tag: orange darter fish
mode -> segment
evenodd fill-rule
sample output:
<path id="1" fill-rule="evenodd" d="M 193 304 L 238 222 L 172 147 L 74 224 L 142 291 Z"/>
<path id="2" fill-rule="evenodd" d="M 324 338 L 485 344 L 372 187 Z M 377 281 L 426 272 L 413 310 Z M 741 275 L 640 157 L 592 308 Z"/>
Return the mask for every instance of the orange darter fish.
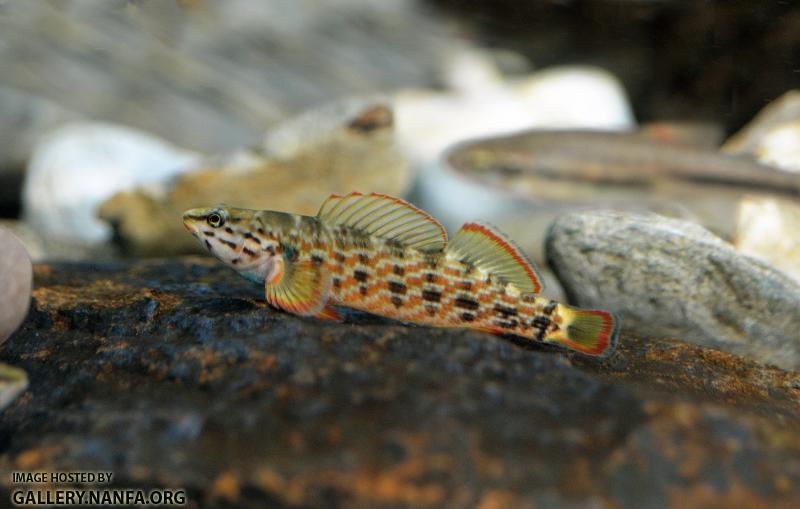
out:
<path id="1" fill-rule="evenodd" d="M 466 223 L 449 242 L 442 226 L 427 213 L 400 199 L 380 194 L 351 193 L 345 196 L 331 195 L 313 217 L 274 211 L 244 209 L 221 206 L 188 210 L 183 217 L 185 226 L 214 256 L 247 278 L 264 285 L 268 304 L 295 314 L 329 320 L 340 319 L 334 306 L 343 306 L 407 322 L 440 327 L 460 327 L 500 334 L 510 334 L 531 340 L 553 343 L 590 355 L 605 356 L 613 351 L 618 333 L 618 322 L 612 314 L 599 310 L 581 310 L 536 295 L 543 289 L 540 276 L 521 251 L 497 229 L 481 223 Z"/>

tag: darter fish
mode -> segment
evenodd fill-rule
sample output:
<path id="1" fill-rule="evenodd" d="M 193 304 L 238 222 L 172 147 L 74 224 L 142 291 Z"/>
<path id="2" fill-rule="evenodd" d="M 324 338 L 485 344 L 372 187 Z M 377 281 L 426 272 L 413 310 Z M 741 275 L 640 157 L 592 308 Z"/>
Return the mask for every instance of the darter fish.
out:
<path id="1" fill-rule="evenodd" d="M 449 242 L 444 229 L 435 219 L 407 202 L 382 194 L 351 193 L 345 196 L 331 195 L 313 217 L 274 211 L 244 209 L 221 206 L 188 210 L 182 218 L 186 227 L 218 259 L 252 281 L 265 285 L 267 303 L 291 313 L 327 320 L 340 319 L 334 306 L 343 306 L 407 322 L 442 327 L 460 327 L 500 334 L 510 334 L 531 340 L 557 344 L 596 357 L 612 353 L 618 334 L 618 321 L 606 311 L 577 309 L 536 295 L 542 291 L 541 277 L 522 252 L 496 228 L 480 223 L 466 223 Z"/>

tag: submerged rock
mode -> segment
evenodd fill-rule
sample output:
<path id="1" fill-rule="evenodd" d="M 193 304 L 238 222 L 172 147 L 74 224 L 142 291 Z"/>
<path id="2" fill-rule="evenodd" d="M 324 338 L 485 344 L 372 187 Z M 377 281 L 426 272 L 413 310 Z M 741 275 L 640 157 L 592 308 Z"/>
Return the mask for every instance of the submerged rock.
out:
<path id="1" fill-rule="evenodd" d="M 22 369 L 16 368 L 0 362 L 0 412 L 13 401 L 28 387 L 28 379 L 26 373 Z"/>
<path id="2" fill-rule="evenodd" d="M 800 285 L 765 263 L 737 253 L 733 247 L 696 224 L 650 215 L 600 212 L 564 215 L 553 224 L 546 239 L 547 257 L 571 301 L 582 306 L 601 307 L 618 313 L 624 330 L 643 336 L 667 336 L 732 352 L 789 369 L 800 369 Z"/>
<path id="3" fill-rule="evenodd" d="M 135 191 L 118 194 L 104 203 L 99 216 L 113 225 L 117 239 L 129 255 L 164 256 L 169 254 L 199 252 L 198 244 L 185 230 L 180 219 L 184 210 L 223 203 L 244 208 L 267 209 L 314 215 L 330 193 L 348 193 L 352 191 L 381 192 L 397 196 L 404 196 L 410 187 L 411 175 L 407 164 L 395 147 L 393 115 L 390 104 L 383 100 L 370 99 L 345 101 L 326 106 L 289 120 L 269 133 L 261 147 L 203 163 L 164 186 L 142 188 Z"/>
<path id="4" fill-rule="evenodd" d="M 800 172 L 800 113 L 800 90 L 790 90 L 769 104 L 761 111 L 744 127 L 728 139 L 722 147 L 722 151 L 729 153 L 746 155 L 757 159 L 759 162 L 792 172 Z"/>
<path id="5" fill-rule="evenodd" d="M 721 150 L 728 153 L 756 155 L 761 145 L 770 132 L 779 127 L 800 119 L 800 90 L 790 90 L 771 102 L 762 110 L 746 125 L 725 142 Z"/>
<path id="6" fill-rule="evenodd" d="M 23 221 L 15 220 L 0 219 L 0 230 L 4 229 L 8 231 L 22 244 L 31 260 L 34 262 L 44 260 L 46 251 L 45 246 L 46 241 L 43 235 Z"/>
<path id="7" fill-rule="evenodd" d="M 281 313 L 263 304 L 263 291 L 211 260 L 190 259 L 129 263 L 39 264 L 31 316 L 0 352 L 0 359 L 25 367 L 30 377 L 30 390 L 5 409 L 0 425 L 0 471 L 113 470 L 116 487 L 178 487 L 186 490 L 190 505 L 326 507 L 553 507 L 613 506 L 621 509 L 664 506 L 721 507 L 740 500 L 753 507 L 791 507 L 800 504 L 800 377 L 722 352 L 665 339 L 641 339 L 623 331 L 618 354 L 603 363 L 478 332 L 406 326 L 365 315 L 349 315 L 345 323 L 324 322 Z"/>
<path id="8" fill-rule="evenodd" d="M 335 100 L 351 94 L 368 94 L 404 86 L 434 86 L 436 72 L 451 49 L 467 45 L 466 39 L 449 37 L 452 26 L 435 11 L 412 0 L 382 2 L 351 0 L 330 3 L 313 0 L 281 0 L 258 5 L 246 0 L 119 3 L 102 0 L 71 1 L 68 8 L 35 2 L 22 2 L 0 13 L 0 60 L 4 65 L 0 84 L 30 91 L 88 117 L 135 127 L 191 149 L 215 153 L 232 150 L 255 140 L 265 128 L 316 103 Z"/>
<path id="9" fill-rule="evenodd" d="M 0 346 L 16 330 L 23 321 L 28 311 L 31 299 L 32 277 L 32 266 L 26 250 L 11 232 L 4 228 L 0 227 Z M 0 412 L 27 387 L 27 379 L 24 371 L 10 366 L 0 362 Z"/>
<path id="10" fill-rule="evenodd" d="M 197 154 L 180 149 L 140 131 L 117 125 L 84 122 L 64 125 L 41 139 L 34 150 L 26 174 L 23 193 L 23 213 L 25 220 L 48 238 L 56 242 L 81 246 L 97 244 L 110 240 L 112 232 L 108 225 L 97 219 L 96 212 L 101 203 L 118 192 L 140 185 L 164 181 L 187 169 L 198 158 Z"/>
<path id="11" fill-rule="evenodd" d="M 776 126 L 765 133 L 763 138 L 756 149 L 755 155 L 760 162 L 778 167 L 784 170 L 797 173 L 800 172 L 800 114 L 797 119 Z"/>
<path id="12" fill-rule="evenodd" d="M 800 204 L 788 201 L 771 198 L 750 196 L 740 202 L 737 217 L 737 227 L 735 235 L 735 247 L 741 253 L 762 259 L 800 283 L 800 212 Z"/>
<path id="13" fill-rule="evenodd" d="M 722 147 L 722 151 L 734 154 L 742 154 L 755 158 L 761 163 L 773 166 L 789 172 L 800 172 L 800 113 L 800 90 L 790 90 L 769 104 L 744 127 L 728 139 Z"/>
<path id="14" fill-rule="evenodd" d="M 62 108 L 56 104 L 22 90 L 0 85 L 0 214 L 5 217 L 17 216 L 21 207 L 21 193 L 25 168 L 39 137 L 60 124 L 78 119 L 77 115 Z"/>
<path id="15" fill-rule="evenodd" d="M 29 308 L 32 284 L 32 266 L 31 261 L 25 249 L 18 239 L 9 230 L 0 227 L 0 344 L 8 338 L 19 326 L 23 321 Z"/>
<path id="16" fill-rule="evenodd" d="M 398 143 L 417 171 L 414 202 L 437 218 L 450 232 L 456 232 L 464 222 L 479 220 L 491 221 L 516 240 L 522 249 L 537 261 L 541 261 L 542 233 L 552 219 L 550 212 L 478 183 L 465 179 L 451 171 L 443 157 L 445 150 L 454 144 L 471 138 L 505 134 L 533 128 L 631 129 L 635 123 L 625 90 L 617 78 L 603 69 L 590 66 L 557 66 L 512 77 L 504 76 L 492 55 L 486 52 L 472 50 L 457 53 L 445 75 L 448 88 L 444 91 L 420 90 L 404 90 L 397 95 Z M 536 217 L 535 226 L 531 226 L 531 217 Z"/>

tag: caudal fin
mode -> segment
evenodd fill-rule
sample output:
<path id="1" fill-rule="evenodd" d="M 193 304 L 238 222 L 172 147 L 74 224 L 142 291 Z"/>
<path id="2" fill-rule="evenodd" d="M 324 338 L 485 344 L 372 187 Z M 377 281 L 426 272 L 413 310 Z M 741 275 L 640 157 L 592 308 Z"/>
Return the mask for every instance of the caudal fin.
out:
<path id="1" fill-rule="evenodd" d="M 615 316 L 610 313 L 599 310 L 590 310 L 572 309 L 572 318 L 559 337 L 553 338 L 556 342 L 587 355 L 603 357 L 609 356 L 615 350 L 619 329 L 619 323 Z"/>

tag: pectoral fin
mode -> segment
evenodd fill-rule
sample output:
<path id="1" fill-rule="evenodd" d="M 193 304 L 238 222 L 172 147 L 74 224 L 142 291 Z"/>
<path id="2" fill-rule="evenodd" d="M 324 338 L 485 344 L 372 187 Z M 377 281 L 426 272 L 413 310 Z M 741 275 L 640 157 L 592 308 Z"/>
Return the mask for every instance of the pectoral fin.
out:
<path id="1" fill-rule="evenodd" d="M 319 319 L 333 321 L 340 321 L 341 318 L 337 311 L 334 309 L 332 305 L 328 304 L 323 308 L 323 310 L 318 313 L 314 317 Z"/>
<path id="2" fill-rule="evenodd" d="M 303 316 L 316 316 L 327 319 L 334 319 L 335 311 L 327 309 L 331 284 L 331 279 L 327 271 L 308 260 L 304 260 L 295 263 L 284 261 L 278 265 L 274 274 L 268 280 L 265 286 L 266 299 L 269 304 L 286 311 Z"/>

